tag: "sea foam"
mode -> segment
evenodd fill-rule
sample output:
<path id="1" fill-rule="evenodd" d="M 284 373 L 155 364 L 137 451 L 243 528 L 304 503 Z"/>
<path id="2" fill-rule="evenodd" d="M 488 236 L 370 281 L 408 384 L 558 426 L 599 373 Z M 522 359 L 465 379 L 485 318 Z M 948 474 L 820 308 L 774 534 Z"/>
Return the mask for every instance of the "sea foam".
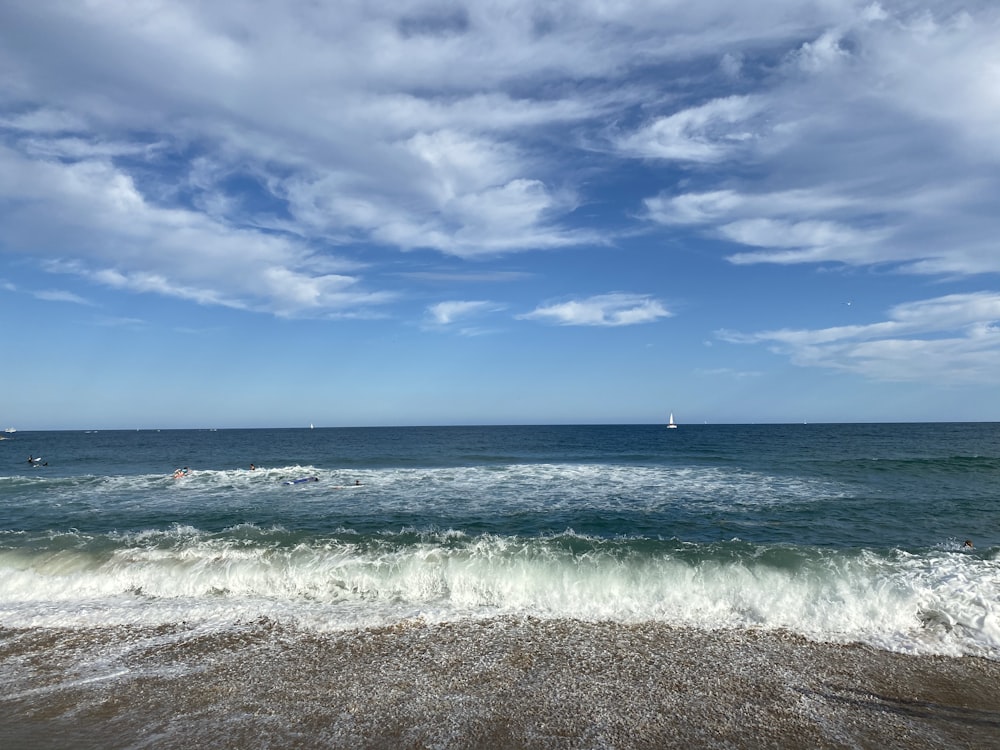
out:
<path id="1" fill-rule="evenodd" d="M 937 549 L 924 554 L 855 552 L 753 545 L 736 541 L 706 545 L 642 539 L 603 540 L 569 533 L 543 538 L 411 532 L 367 537 L 347 532 L 316 539 L 281 530 L 244 526 L 230 534 L 205 534 L 183 527 L 162 535 L 124 535 L 111 544 L 107 539 L 70 548 L 0 550 L 0 622 L 9 627 L 106 624 L 247 621 L 266 616 L 321 630 L 388 624 L 415 617 L 434 622 L 503 615 L 636 623 L 650 621 L 704 629 L 747 628 L 791 631 L 819 641 L 867 643 L 882 649 L 930 654 L 1000 656 L 1000 564 L 992 557 Z"/>

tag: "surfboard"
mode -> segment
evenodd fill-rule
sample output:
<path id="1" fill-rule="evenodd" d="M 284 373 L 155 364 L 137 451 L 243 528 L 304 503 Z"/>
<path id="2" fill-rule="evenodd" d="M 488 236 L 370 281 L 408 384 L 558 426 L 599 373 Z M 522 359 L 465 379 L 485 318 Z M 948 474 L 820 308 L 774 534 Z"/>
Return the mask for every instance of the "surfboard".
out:
<path id="1" fill-rule="evenodd" d="M 307 482 L 318 481 L 318 477 L 305 477 L 307 478 L 302 478 L 283 482 L 283 485 L 291 485 L 303 483 Z"/>

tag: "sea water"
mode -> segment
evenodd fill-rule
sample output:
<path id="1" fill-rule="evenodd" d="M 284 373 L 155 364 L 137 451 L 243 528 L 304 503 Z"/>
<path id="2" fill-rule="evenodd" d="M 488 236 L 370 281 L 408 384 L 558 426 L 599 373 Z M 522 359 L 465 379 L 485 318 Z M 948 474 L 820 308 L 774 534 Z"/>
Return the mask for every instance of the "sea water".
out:
<path id="1" fill-rule="evenodd" d="M 707 630 L 750 629 L 787 632 L 827 643 L 861 643 L 884 650 L 930 655 L 1000 657 L 1000 425 L 996 424 L 794 425 L 570 426 L 17 432 L 0 442 L 0 630 L 15 632 L 135 626 L 192 628 L 219 634 L 261 620 L 320 634 L 400 624 L 484 621 L 499 617 L 673 625 Z"/>

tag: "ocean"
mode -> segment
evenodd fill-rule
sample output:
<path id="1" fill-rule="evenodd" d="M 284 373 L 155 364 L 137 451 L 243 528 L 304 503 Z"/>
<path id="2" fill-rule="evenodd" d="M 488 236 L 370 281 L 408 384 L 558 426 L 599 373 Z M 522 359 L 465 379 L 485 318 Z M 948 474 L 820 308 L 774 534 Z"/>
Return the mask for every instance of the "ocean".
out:
<path id="1" fill-rule="evenodd" d="M 790 654 L 816 653 L 885 664 L 971 664 L 992 674 L 1000 659 L 1000 424 L 655 425 L 15 432 L 0 441 L 0 692 L 0 744 L 86 747 L 167 747 L 228 736 L 232 746 L 446 746 L 620 747 L 644 744 L 615 724 L 612 704 L 579 713 L 575 731 L 548 733 L 561 709 L 530 719 L 530 709 L 496 722 L 530 679 L 533 706 L 563 679 L 580 688 L 579 672 L 553 673 L 556 664 L 586 663 L 636 700 L 651 701 L 648 666 L 622 671 L 639 650 L 650 665 L 683 643 L 728 644 L 745 657 L 796 643 Z M 974 723 L 991 743 L 1000 736 L 999 704 Z M 843 746 L 843 727 L 816 731 L 814 746 Z M 362 722 L 359 716 L 404 716 L 416 704 L 424 707 L 402 723 Z M 478 671 L 497 693 L 456 685 Z M 304 697 L 353 685 L 354 697 L 329 694 L 330 705 Z M 768 664 L 756 677 L 789 689 Z M 839 709 L 813 707 L 826 727 Z M 375 679 L 388 662 L 398 665 L 394 679 Z M 536 672 L 546 658 L 552 660 L 547 684 Z M 314 670 L 336 656 L 335 675 Z M 632 644 L 617 654 L 607 643 Z"/>

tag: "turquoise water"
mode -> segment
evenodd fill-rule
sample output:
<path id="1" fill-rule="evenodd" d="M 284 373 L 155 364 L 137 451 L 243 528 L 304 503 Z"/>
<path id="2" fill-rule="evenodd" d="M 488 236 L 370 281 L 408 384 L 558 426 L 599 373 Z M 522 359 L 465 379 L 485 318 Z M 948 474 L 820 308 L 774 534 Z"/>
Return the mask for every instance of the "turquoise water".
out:
<path id="1" fill-rule="evenodd" d="M 0 443 L 0 628 L 199 622 L 216 629 L 263 616 L 318 630 L 340 630 L 417 619 L 435 622 L 506 615 L 788 630 L 820 641 L 865 643 L 890 650 L 1000 658 L 1000 424 L 865 424 L 861 425 L 621 426 L 487 427 L 178 431 L 16 432 Z M 309 476 L 316 482 L 285 484 Z M 29 465 L 29 454 L 47 465 Z"/>

